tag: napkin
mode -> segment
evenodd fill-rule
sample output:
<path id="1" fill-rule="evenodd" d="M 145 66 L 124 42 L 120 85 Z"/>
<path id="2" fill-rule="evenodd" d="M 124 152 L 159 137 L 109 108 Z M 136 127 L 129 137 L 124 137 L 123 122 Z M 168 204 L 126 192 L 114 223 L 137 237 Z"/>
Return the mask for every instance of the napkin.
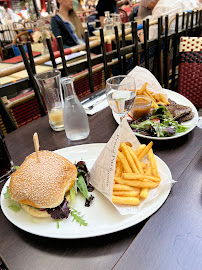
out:
<path id="1" fill-rule="evenodd" d="M 139 206 L 133 206 L 117 205 L 113 204 L 111 199 L 112 197 L 114 178 L 116 163 L 117 152 L 120 144 L 120 142 L 130 142 L 134 151 L 140 144 L 137 138 L 131 129 L 126 119 L 123 119 L 122 123 L 118 127 L 104 148 L 95 162 L 90 172 L 90 183 L 106 197 L 115 207 L 121 215 L 132 214 L 137 214 L 145 203 L 152 200 L 156 198 L 166 185 L 174 182 L 170 176 L 165 174 L 164 172 L 159 169 L 159 172 L 162 180 L 161 180 L 160 184 L 156 189 L 150 190 L 149 194 L 147 198 L 141 202 Z M 143 161 L 148 163 L 147 157 L 144 157 Z"/>
<path id="2" fill-rule="evenodd" d="M 98 98 L 94 100 L 87 102 L 83 105 L 84 109 L 89 107 L 90 106 L 95 104 L 95 107 L 94 108 L 90 110 L 86 110 L 86 112 L 88 115 L 92 115 L 104 109 L 109 106 L 108 102 L 106 98 L 106 94 L 105 93 Z M 102 100 L 104 100 L 100 103 L 98 104 L 95 103 Z"/>

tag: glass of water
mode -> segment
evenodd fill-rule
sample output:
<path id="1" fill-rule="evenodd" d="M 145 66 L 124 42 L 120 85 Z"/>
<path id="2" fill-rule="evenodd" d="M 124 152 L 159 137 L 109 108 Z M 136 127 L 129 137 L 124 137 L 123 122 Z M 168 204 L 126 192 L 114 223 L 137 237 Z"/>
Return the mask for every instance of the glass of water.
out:
<path id="1" fill-rule="evenodd" d="M 109 105 L 114 113 L 117 113 L 120 117 L 121 121 L 130 110 L 132 106 L 134 103 L 136 95 L 136 87 L 134 78 L 129 76 L 123 75 L 113 77 L 109 78 L 106 82 L 106 94 Z"/>

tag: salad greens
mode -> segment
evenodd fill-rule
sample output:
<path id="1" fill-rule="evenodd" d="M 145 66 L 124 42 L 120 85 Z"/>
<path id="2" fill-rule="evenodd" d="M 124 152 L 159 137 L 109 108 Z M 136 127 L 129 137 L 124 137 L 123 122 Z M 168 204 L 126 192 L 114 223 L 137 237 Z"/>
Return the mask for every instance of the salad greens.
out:
<path id="1" fill-rule="evenodd" d="M 74 220 L 80 224 L 80 226 L 86 226 L 88 225 L 83 218 L 84 217 L 80 215 L 82 214 L 73 208 L 71 206 L 70 209 L 71 210 L 70 213 L 73 218 L 72 223 Z"/>
<path id="2" fill-rule="evenodd" d="M 59 229 L 59 225 L 60 219 L 56 219 L 57 229 Z"/>
<path id="3" fill-rule="evenodd" d="M 80 191 L 87 200 L 89 200 L 89 196 L 86 184 L 84 179 L 82 175 L 80 175 L 78 176 L 77 185 Z"/>
<path id="4" fill-rule="evenodd" d="M 77 183 L 76 185 L 77 181 L 75 181 L 75 184 L 71 187 L 70 192 L 70 196 L 71 200 L 75 205 L 76 201 L 77 187 Z"/>
<path id="5" fill-rule="evenodd" d="M 15 212 L 19 212 L 21 208 L 19 204 L 15 203 L 16 204 L 9 205 L 8 207 Z"/>
<path id="6" fill-rule="evenodd" d="M 141 134 L 158 137 L 168 137 L 173 135 L 176 133 L 184 132 L 189 128 L 179 124 L 172 116 L 169 111 L 166 107 L 162 105 L 152 111 L 152 114 L 148 115 L 148 119 L 139 119 L 141 120 L 137 122 L 135 121 L 130 124 L 132 130 Z"/>
<path id="7" fill-rule="evenodd" d="M 2 194 L 4 195 L 4 199 L 10 199 L 10 195 L 9 188 L 8 186 L 7 189 L 6 193 Z"/>

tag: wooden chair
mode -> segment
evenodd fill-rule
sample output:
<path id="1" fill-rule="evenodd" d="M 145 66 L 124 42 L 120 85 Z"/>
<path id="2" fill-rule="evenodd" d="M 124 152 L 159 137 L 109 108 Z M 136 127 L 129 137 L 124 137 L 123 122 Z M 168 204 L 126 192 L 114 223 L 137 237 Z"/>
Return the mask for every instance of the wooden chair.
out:
<path id="1" fill-rule="evenodd" d="M 67 68 L 65 57 L 62 39 L 61 37 L 57 37 L 58 45 L 60 51 L 60 55 L 62 59 L 62 63 L 63 67 L 62 72 L 62 76 L 67 76 L 71 75 L 75 76 L 75 90 L 79 98 L 83 97 L 89 94 L 102 88 L 103 88 L 104 77 L 104 73 L 103 71 L 104 67 L 101 54 L 94 58 L 94 61 L 92 61 L 91 56 L 89 42 L 89 34 L 87 30 L 85 32 L 86 49 L 87 55 L 87 59 L 83 61 L 80 63 L 72 63 L 72 65 L 68 67 Z M 49 49 L 50 56 L 53 66 L 55 66 L 53 54 L 50 45 L 49 46 L 48 45 Z M 77 72 L 80 71 L 80 73 Z"/>
<path id="2" fill-rule="evenodd" d="M 31 43 L 27 41 L 27 49 L 29 57 L 29 61 L 28 61 L 23 45 L 21 44 L 18 45 L 26 68 L 28 73 L 29 79 L 21 80 L 17 82 L 2 86 L 0 92 L 1 96 L 15 94 L 13 93 L 18 93 L 25 89 L 29 89 L 29 88 L 33 89 L 34 95 L 27 95 L 26 99 L 25 97 L 19 96 L 15 102 L 11 102 L 7 109 L 1 101 L 0 112 L 2 119 L 1 126 L 5 133 L 10 132 L 18 127 L 20 127 L 39 117 L 46 115 L 46 109 L 43 101 L 37 84 L 34 78 L 34 74 L 36 73 L 33 56 L 31 48 Z"/>
<path id="3" fill-rule="evenodd" d="M 174 33 L 168 33 L 169 29 L 169 24 L 170 26 L 173 21 L 173 17 L 171 21 L 170 19 L 170 25 L 167 18 L 167 30 L 165 34 L 166 46 L 165 50 L 164 51 L 164 55 L 166 55 L 166 59 L 164 65 L 165 70 L 164 75 L 164 81 L 165 87 L 171 89 L 175 91 L 177 91 L 178 68 L 179 60 L 179 47 L 180 37 L 183 36 L 200 36 L 201 30 L 202 11 L 194 11 L 192 12 L 185 12 L 181 14 L 176 14 L 175 17 L 175 29 Z M 182 22 L 179 28 L 179 20 L 180 16 L 182 18 Z M 194 15 L 196 16 L 194 21 Z"/>
<path id="4" fill-rule="evenodd" d="M 5 135 L 10 132 L 15 131 L 13 130 L 17 129 L 17 126 L 12 116 L 7 109 L 1 97 L 0 98 L 0 125 L 2 130 L 4 134 Z"/>
<path id="5" fill-rule="evenodd" d="M 157 78 L 162 85 L 162 57 L 160 39 L 162 31 L 162 19 L 160 18 L 158 22 L 159 31 L 157 40 L 148 40 L 149 30 L 149 20 L 143 21 L 144 41 L 142 43 L 138 41 L 138 30 L 137 22 L 131 22 L 132 34 L 132 44 L 126 47 L 125 36 L 125 27 L 122 23 L 122 49 L 121 44 L 119 39 L 119 35 L 117 30 L 115 26 L 116 45 L 116 49 L 119 69 L 115 75 L 120 74 L 127 74 L 137 65 L 139 65 L 146 68 L 156 75 Z"/>

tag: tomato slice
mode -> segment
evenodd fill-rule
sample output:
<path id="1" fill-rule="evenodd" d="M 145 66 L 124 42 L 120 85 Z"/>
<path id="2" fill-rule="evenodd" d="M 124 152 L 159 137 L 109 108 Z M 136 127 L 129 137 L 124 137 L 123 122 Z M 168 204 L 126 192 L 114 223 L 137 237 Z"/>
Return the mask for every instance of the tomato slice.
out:
<path id="1" fill-rule="evenodd" d="M 152 121 L 158 124 L 160 124 L 160 119 L 158 118 L 153 118 Z"/>

